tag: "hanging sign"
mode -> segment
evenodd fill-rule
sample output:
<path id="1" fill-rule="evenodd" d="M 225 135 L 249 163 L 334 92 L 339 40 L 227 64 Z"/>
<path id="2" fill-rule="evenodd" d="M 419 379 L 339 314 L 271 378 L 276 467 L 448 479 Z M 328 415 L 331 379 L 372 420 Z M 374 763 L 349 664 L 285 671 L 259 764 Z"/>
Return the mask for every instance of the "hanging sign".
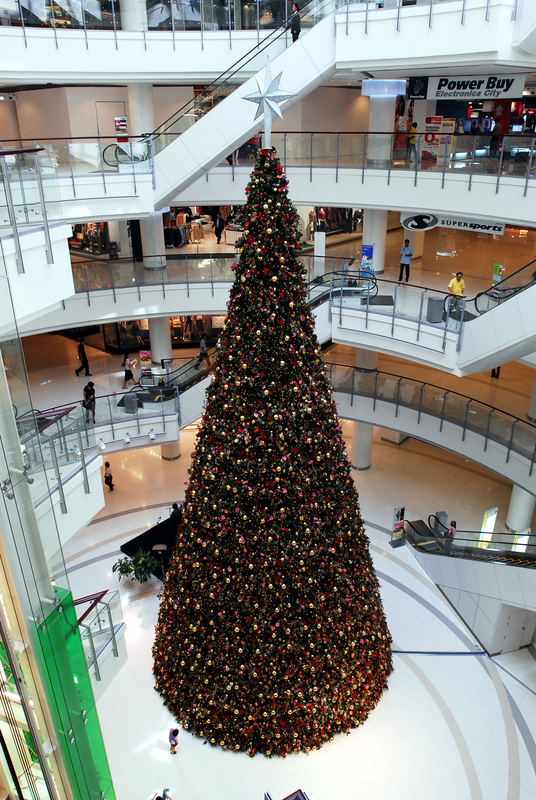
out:
<path id="1" fill-rule="evenodd" d="M 362 244 L 361 249 L 361 263 L 360 267 L 361 273 L 373 273 L 373 245 Z"/>
<path id="2" fill-rule="evenodd" d="M 426 99 L 459 99 L 464 100 L 485 99 L 522 98 L 525 84 L 525 75 L 512 75 L 490 74 L 491 75 L 463 76 L 456 77 L 452 76 L 429 77 L 426 92 Z M 420 84 L 417 88 L 421 91 L 420 98 L 424 87 Z"/>
<path id="3" fill-rule="evenodd" d="M 478 233 L 482 233 L 500 235 L 504 235 L 505 223 L 493 220 L 489 222 L 480 220 L 467 218 L 449 217 L 439 217 L 439 227 L 449 228 L 459 230 L 466 230 Z"/>

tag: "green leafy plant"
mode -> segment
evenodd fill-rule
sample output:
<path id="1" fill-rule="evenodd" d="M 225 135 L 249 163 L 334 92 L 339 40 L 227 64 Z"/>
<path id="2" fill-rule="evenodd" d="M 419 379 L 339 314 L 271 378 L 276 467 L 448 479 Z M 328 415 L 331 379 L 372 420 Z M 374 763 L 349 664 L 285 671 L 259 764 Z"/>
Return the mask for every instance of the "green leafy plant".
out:
<path id="1" fill-rule="evenodd" d="M 149 551 L 144 550 L 140 548 L 133 557 L 126 556 L 119 559 L 112 567 L 112 571 L 119 573 L 119 580 L 124 577 L 130 578 L 130 580 L 142 583 L 147 582 L 153 572 L 159 565 L 158 559 Z"/>

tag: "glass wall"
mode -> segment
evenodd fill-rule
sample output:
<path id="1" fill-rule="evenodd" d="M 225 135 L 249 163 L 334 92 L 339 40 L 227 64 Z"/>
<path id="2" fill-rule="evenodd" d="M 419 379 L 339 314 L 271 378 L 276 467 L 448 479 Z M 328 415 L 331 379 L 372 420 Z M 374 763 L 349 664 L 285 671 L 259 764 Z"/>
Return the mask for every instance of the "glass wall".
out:
<path id="1" fill-rule="evenodd" d="M 5 744 L 2 748 L 4 763 L 0 763 L 0 784 L 4 773 L 12 781 L 12 797 L 53 798 L 73 794 L 76 800 L 115 799 L 80 635 L 68 582 L 50 491 L 52 472 L 40 445 L 27 450 L 21 443 L 17 419 L 24 415 L 24 434 L 33 433 L 35 442 L 39 442 L 22 350 L 12 305 L 8 278 L 0 241 L 0 486 L 2 493 L 0 501 L 0 636 L 6 657 L 3 663 L 4 675 L 8 664 L 10 674 L 20 669 L 24 675 L 24 684 L 19 684 L 21 711 L 12 726 L 0 729 Z M 37 516 L 32 488 L 35 483 L 48 487 L 46 507 L 41 503 Z M 3 682 L 0 686 L 0 700 L 7 703 L 6 688 Z M 29 773 L 21 759 L 32 761 L 32 753 L 36 756 Z M 23 731 L 29 732 L 29 739 L 21 750 Z M 24 643 L 14 653 L 14 640 Z M 22 775 L 26 783 L 17 787 Z"/>

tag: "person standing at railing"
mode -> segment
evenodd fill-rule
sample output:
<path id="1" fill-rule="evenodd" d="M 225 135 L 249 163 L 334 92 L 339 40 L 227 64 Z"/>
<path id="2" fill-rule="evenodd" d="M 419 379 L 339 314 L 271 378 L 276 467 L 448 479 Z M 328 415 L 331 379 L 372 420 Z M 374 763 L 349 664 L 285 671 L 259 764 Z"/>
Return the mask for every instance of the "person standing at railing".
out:
<path id="1" fill-rule="evenodd" d="M 408 134 L 408 166 L 411 166 L 411 159 L 413 154 L 415 161 L 415 165 L 417 165 L 417 151 L 416 147 L 417 137 L 417 123 L 413 122 L 410 131 Z"/>
<path id="2" fill-rule="evenodd" d="M 95 422 L 95 412 L 96 402 L 95 391 L 93 382 L 88 382 L 83 390 L 83 396 L 82 405 L 85 410 L 85 418 L 86 424 L 89 423 L 89 416 L 91 411 L 93 423 Z"/>
<path id="3" fill-rule="evenodd" d="M 444 551 L 446 555 L 451 555 L 452 542 L 456 534 L 456 521 L 451 520 L 448 530 L 444 533 Z"/>
<path id="4" fill-rule="evenodd" d="M 290 27 L 292 38 L 293 43 L 297 41 L 299 37 L 301 30 L 299 7 L 296 3 L 292 3 L 292 15 L 291 20 Z"/>
<path id="5" fill-rule="evenodd" d="M 78 377 L 82 370 L 85 370 L 85 376 L 92 376 L 89 370 L 89 366 L 84 344 L 84 339 L 80 339 L 78 345 L 78 357 L 81 363 L 80 368 L 75 369 L 75 373 Z"/>
<path id="6" fill-rule="evenodd" d="M 404 245 L 401 249 L 400 254 L 401 258 L 400 261 L 400 268 L 398 282 L 400 283 L 403 279 L 403 275 L 405 270 L 405 282 L 409 282 L 411 260 L 414 254 L 413 249 L 411 248 L 409 239 L 404 239 Z"/>
<path id="7" fill-rule="evenodd" d="M 456 273 L 455 277 L 451 279 L 448 285 L 448 290 L 453 297 L 451 299 L 451 309 L 458 310 L 462 308 L 465 285 L 463 278 L 463 274 L 461 271 Z"/>

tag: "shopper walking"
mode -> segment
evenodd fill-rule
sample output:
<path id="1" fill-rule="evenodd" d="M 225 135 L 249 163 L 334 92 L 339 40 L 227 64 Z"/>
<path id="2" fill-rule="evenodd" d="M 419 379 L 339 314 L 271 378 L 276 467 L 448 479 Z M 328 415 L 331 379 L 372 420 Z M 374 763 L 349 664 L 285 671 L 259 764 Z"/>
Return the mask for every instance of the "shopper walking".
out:
<path id="1" fill-rule="evenodd" d="M 398 282 L 400 283 L 403 279 L 403 274 L 405 270 L 405 279 L 404 283 L 409 281 L 410 269 L 411 260 L 414 254 L 412 248 L 411 248 L 409 239 L 404 239 L 404 245 L 401 249 L 400 254 L 401 257 L 400 262 L 400 268 Z"/>
<path id="2" fill-rule="evenodd" d="M 82 405 L 85 410 L 85 419 L 86 423 L 89 423 L 89 418 L 91 412 L 93 423 L 95 422 L 95 412 L 96 402 L 95 391 L 93 382 L 88 382 L 83 390 L 83 396 Z"/>
<path id="3" fill-rule="evenodd" d="M 446 555 L 451 555 L 452 542 L 456 534 L 456 521 L 451 520 L 448 530 L 444 533 L 444 551 Z"/>
<path id="4" fill-rule="evenodd" d="M 293 44 L 299 37 L 301 30 L 300 16 L 299 11 L 299 7 L 296 3 L 292 3 L 292 14 L 290 26 L 292 37 Z"/>
<path id="5" fill-rule="evenodd" d="M 81 363 L 80 367 L 74 370 L 77 377 L 83 369 L 86 376 L 92 376 L 89 370 L 89 366 L 84 344 L 84 340 L 83 338 L 79 340 L 78 347 L 78 357 Z"/>
<path id="6" fill-rule="evenodd" d="M 196 363 L 196 367 L 199 367 L 202 361 L 206 360 L 209 367 L 211 363 L 207 348 L 206 335 L 207 334 L 203 333 L 200 340 L 200 352 Z"/>
<path id="7" fill-rule="evenodd" d="M 105 463 L 104 478 L 104 482 L 108 487 L 111 493 L 114 489 L 114 486 L 112 473 L 111 469 L 110 462 L 106 461 Z"/>
<path id="8" fill-rule="evenodd" d="M 125 354 L 122 363 L 124 370 L 124 379 L 122 387 L 123 389 L 127 388 L 129 382 L 135 385 L 136 383 L 135 378 L 134 380 L 133 370 L 136 364 L 136 360 L 130 358 L 129 354 Z"/>
<path id="9" fill-rule="evenodd" d="M 171 754 L 176 754 L 177 750 L 178 742 L 179 729 L 175 728 L 171 728 L 169 732 L 169 736 L 170 750 Z"/>
<path id="10" fill-rule="evenodd" d="M 214 230 L 217 240 L 217 244 L 220 244 L 221 237 L 223 232 L 225 228 L 225 222 L 221 214 L 219 211 L 214 224 Z"/>

